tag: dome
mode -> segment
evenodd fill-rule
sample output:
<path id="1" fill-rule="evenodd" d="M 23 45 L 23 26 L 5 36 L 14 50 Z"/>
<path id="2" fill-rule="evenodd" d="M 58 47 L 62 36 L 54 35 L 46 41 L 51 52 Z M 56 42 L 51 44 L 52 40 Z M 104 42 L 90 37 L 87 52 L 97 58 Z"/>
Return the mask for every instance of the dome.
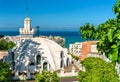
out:
<path id="1" fill-rule="evenodd" d="M 43 70 L 45 69 L 49 71 L 54 71 L 59 69 L 70 64 L 71 60 L 71 56 L 67 54 L 67 50 L 66 48 L 62 48 L 60 45 L 53 41 L 46 38 L 31 38 L 33 39 L 25 40 L 21 40 L 21 41 L 18 45 L 17 44 L 15 48 L 10 51 L 9 52 L 8 56 L 5 59 L 5 61 L 11 62 L 11 68 L 12 68 L 21 72 L 25 71 L 25 70 L 29 71 L 28 70 L 32 72 L 35 72 L 37 70 L 41 70 L 39 69 Z M 15 63 L 15 65 L 13 66 L 11 61 L 14 61 Z"/>

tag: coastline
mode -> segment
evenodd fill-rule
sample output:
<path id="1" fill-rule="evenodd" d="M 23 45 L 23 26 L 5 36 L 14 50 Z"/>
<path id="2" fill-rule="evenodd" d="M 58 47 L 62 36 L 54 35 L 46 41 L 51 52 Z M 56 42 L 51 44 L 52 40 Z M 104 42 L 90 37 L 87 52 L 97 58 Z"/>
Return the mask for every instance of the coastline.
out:
<path id="1" fill-rule="evenodd" d="M 41 31 L 39 32 L 40 36 L 62 36 L 60 37 L 65 38 L 65 47 L 68 48 L 70 43 L 71 44 L 72 44 L 76 42 L 83 42 L 86 40 L 82 38 L 81 37 L 81 36 L 78 31 Z M 17 35 L 18 36 L 19 35 L 19 31 L 0 31 L 0 34 L 2 34 L 6 36 L 16 36 Z M 34 35 L 37 36 L 37 33 Z"/>

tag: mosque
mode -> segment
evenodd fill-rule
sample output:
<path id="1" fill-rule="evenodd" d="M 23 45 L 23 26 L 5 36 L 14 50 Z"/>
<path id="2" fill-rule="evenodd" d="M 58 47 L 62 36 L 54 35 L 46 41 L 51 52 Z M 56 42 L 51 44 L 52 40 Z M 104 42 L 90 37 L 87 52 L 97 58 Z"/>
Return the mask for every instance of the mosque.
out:
<path id="1" fill-rule="evenodd" d="M 10 63 L 10 67 L 13 75 L 13 79 L 19 79 L 24 76 L 25 76 L 25 79 L 29 79 L 34 78 L 35 73 L 39 73 L 44 70 L 47 71 L 55 71 L 59 69 L 66 67 L 64 66 L 69 66 L 72 60 L 71 55 L 69 55 L 67 49 L 60 46 L 60 45 L 53 41 L 48 39 L 49 38 L 38 37 L 34 37 L 35 30 L 30 27 L 30 18 L 26 17 L 24 21 L 24 28 L 20 28 L 20 38 L 21 38 L 19 42 L 18 42 L 14 48 L 8 51 L 8 55 L 4 58 L 4 61 L 6 61 Z"/>

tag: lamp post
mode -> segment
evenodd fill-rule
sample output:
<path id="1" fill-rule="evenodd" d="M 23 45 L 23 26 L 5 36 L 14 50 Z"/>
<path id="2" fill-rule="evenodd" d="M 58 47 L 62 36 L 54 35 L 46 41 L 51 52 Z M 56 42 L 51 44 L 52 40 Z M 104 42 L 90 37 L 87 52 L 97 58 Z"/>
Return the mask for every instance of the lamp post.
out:
<path id="1" fill-rule="evenodd" d="M 37 26 L 36 27 L 37 29 L 37 34 L 39 38 L 39 28 L 41 27 Z"/>

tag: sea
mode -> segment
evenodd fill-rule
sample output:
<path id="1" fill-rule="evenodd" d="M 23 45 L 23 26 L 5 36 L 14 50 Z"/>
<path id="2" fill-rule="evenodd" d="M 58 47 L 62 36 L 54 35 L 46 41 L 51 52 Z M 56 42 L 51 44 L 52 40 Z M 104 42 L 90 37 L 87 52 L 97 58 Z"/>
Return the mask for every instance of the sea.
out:
<path id="1" fill-rule="evenodd" d="M 65 47 L 68 48 L 69 48 L 69 44 L 72 44 L 76 42 L 82 42 L 86 40 L 82 38 L 80 33 L 76 31 L 42 31 L 38 33 L 40 34 L 38 35 L 48 36 L 52 35 L 53 36 L 62 36 L 60 37 L 65 38 Z M 19 35 L 19 31 L 0 31 L 0 34 L 2 34 L 6 36 L 14 36 Z M 35 35 L 37 36 L 37 32 Z"/>

